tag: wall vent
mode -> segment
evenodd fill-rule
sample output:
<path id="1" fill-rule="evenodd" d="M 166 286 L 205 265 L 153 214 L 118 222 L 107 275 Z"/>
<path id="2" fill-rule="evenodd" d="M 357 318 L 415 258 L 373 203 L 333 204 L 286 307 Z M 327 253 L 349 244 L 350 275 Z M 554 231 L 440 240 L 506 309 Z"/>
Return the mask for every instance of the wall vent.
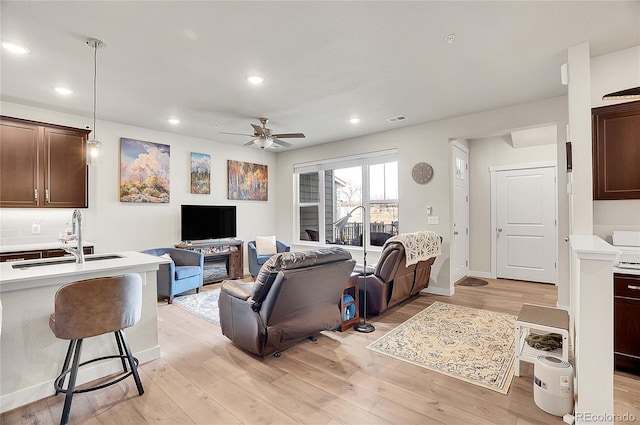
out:
<path id="1" fill-rule="evenodd" d="M 402 115 L 398 116 L 385 119 L 388 120 L 386 121 L 393 123 L 403 121 L 408 119 L 406 116 Z"/>

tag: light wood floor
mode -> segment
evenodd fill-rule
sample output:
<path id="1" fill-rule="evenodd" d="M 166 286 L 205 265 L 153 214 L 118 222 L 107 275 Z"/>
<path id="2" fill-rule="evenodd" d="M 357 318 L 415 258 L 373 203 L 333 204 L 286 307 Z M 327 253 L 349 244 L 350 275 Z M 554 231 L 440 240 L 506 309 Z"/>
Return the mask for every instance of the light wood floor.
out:
<path id="1" fill-rule="evenodd" d="M 554 306 L 557 296 L 555 286 L 504 280 L 489 280 L 489 285 L 480 287 L 457 287 L 454 297 L 421 295 L 381 316 L 370 320 L 376 327 L 375 333 L 363 334 L 351 330 L 344 332 L 324 332 L 316 342 L 304 341 L 285 351 L 280 358 L 258 359 L 237 348 L 221 334 L 220 328 L 165 302 L 159 302 L 159 330 L 162 358 L 140 366 L 145 394 L 140 398 L 131 379 L 108 389 L 75 396 L 71 412 L 71 424 L 325 424 L 562 424 L 561 420 L 538 409 L 533 400 L 531 364 L 523 362 L 521 377 L 514 378 L 507 396 L 369 351 L 365 346 L 437 300 L 445 302 L 517 315 L 523 302 Z M 50 397 L 0 415 L 0 424 L 55 424 L 59 422 L 64 396 Z M 640 418 L 640 377 L 615 373 L 615 414 L 631 413 Z"/>

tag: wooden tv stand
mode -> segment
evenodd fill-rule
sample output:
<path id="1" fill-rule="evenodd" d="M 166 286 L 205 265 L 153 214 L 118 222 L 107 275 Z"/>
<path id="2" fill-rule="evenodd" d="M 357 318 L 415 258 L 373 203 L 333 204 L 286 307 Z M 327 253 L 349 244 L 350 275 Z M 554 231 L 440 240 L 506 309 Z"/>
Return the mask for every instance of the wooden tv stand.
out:
<path id="1" fill-rule="evenodd" d="M 204 267 L 207 268 L 207 263 L 218 262 L 222 260 L 226 262 L 228 277 L 232 279 L 240 279 L 244 277 L 243 251 L 243 241 L 236 239 L 224 239 L 220 240 L 194 241 L 188 244 L 183 242 L 174 246 L 178 248 L 201 252 L 204 256 Z M 217 280 L 205 280 L 205 284 L 214 282 Z"/>

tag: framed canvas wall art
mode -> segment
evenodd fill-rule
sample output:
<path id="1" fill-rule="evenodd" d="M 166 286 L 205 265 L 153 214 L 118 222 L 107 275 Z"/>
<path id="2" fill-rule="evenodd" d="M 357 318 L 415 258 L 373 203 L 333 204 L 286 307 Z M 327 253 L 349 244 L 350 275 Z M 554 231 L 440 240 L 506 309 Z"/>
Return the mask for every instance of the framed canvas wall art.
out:
<path id="1" fill-rule="evenodd" d="M 211 156 L 206 154 L 191 152 L 191 177 L 190 192 L 193 194 L 211 194 L 210 169 Z"/>
<path id="2" fill-rule="evenodd" d="M 233 200 L 249 200 L 268 201 L 268 166 L 266 165 L 238 161 L 228 160 L 228 199 Z"/>
<path id="3" fill-rule="evenodd" d="M 136 203 L 169 203 L 170 199 L 170 146 L 156 143 L 126 138 L 120 138 L 120 201 Z"/>

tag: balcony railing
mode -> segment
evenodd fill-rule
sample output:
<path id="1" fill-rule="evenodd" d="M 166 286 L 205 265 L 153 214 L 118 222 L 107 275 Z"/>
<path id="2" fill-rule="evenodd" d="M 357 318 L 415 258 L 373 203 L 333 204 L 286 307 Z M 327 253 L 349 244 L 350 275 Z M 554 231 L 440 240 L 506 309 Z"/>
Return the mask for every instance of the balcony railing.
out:
<path id="1" fill-rule="evenodd" d="M 362 235 L 363 223 L 359 222 L 351 222 L 353 223 L 348 223 L 341 229 L 335 229 L 334 239 L 336 243 L 342 243 L 347 245 L 362 246 Z M 398 234 L 398 228 L 397 223 L 392 223 L 374 222 L 370 224 L 370 230 L 369 237 L 372 246 L 382 246 L 387 239 Z"/>

